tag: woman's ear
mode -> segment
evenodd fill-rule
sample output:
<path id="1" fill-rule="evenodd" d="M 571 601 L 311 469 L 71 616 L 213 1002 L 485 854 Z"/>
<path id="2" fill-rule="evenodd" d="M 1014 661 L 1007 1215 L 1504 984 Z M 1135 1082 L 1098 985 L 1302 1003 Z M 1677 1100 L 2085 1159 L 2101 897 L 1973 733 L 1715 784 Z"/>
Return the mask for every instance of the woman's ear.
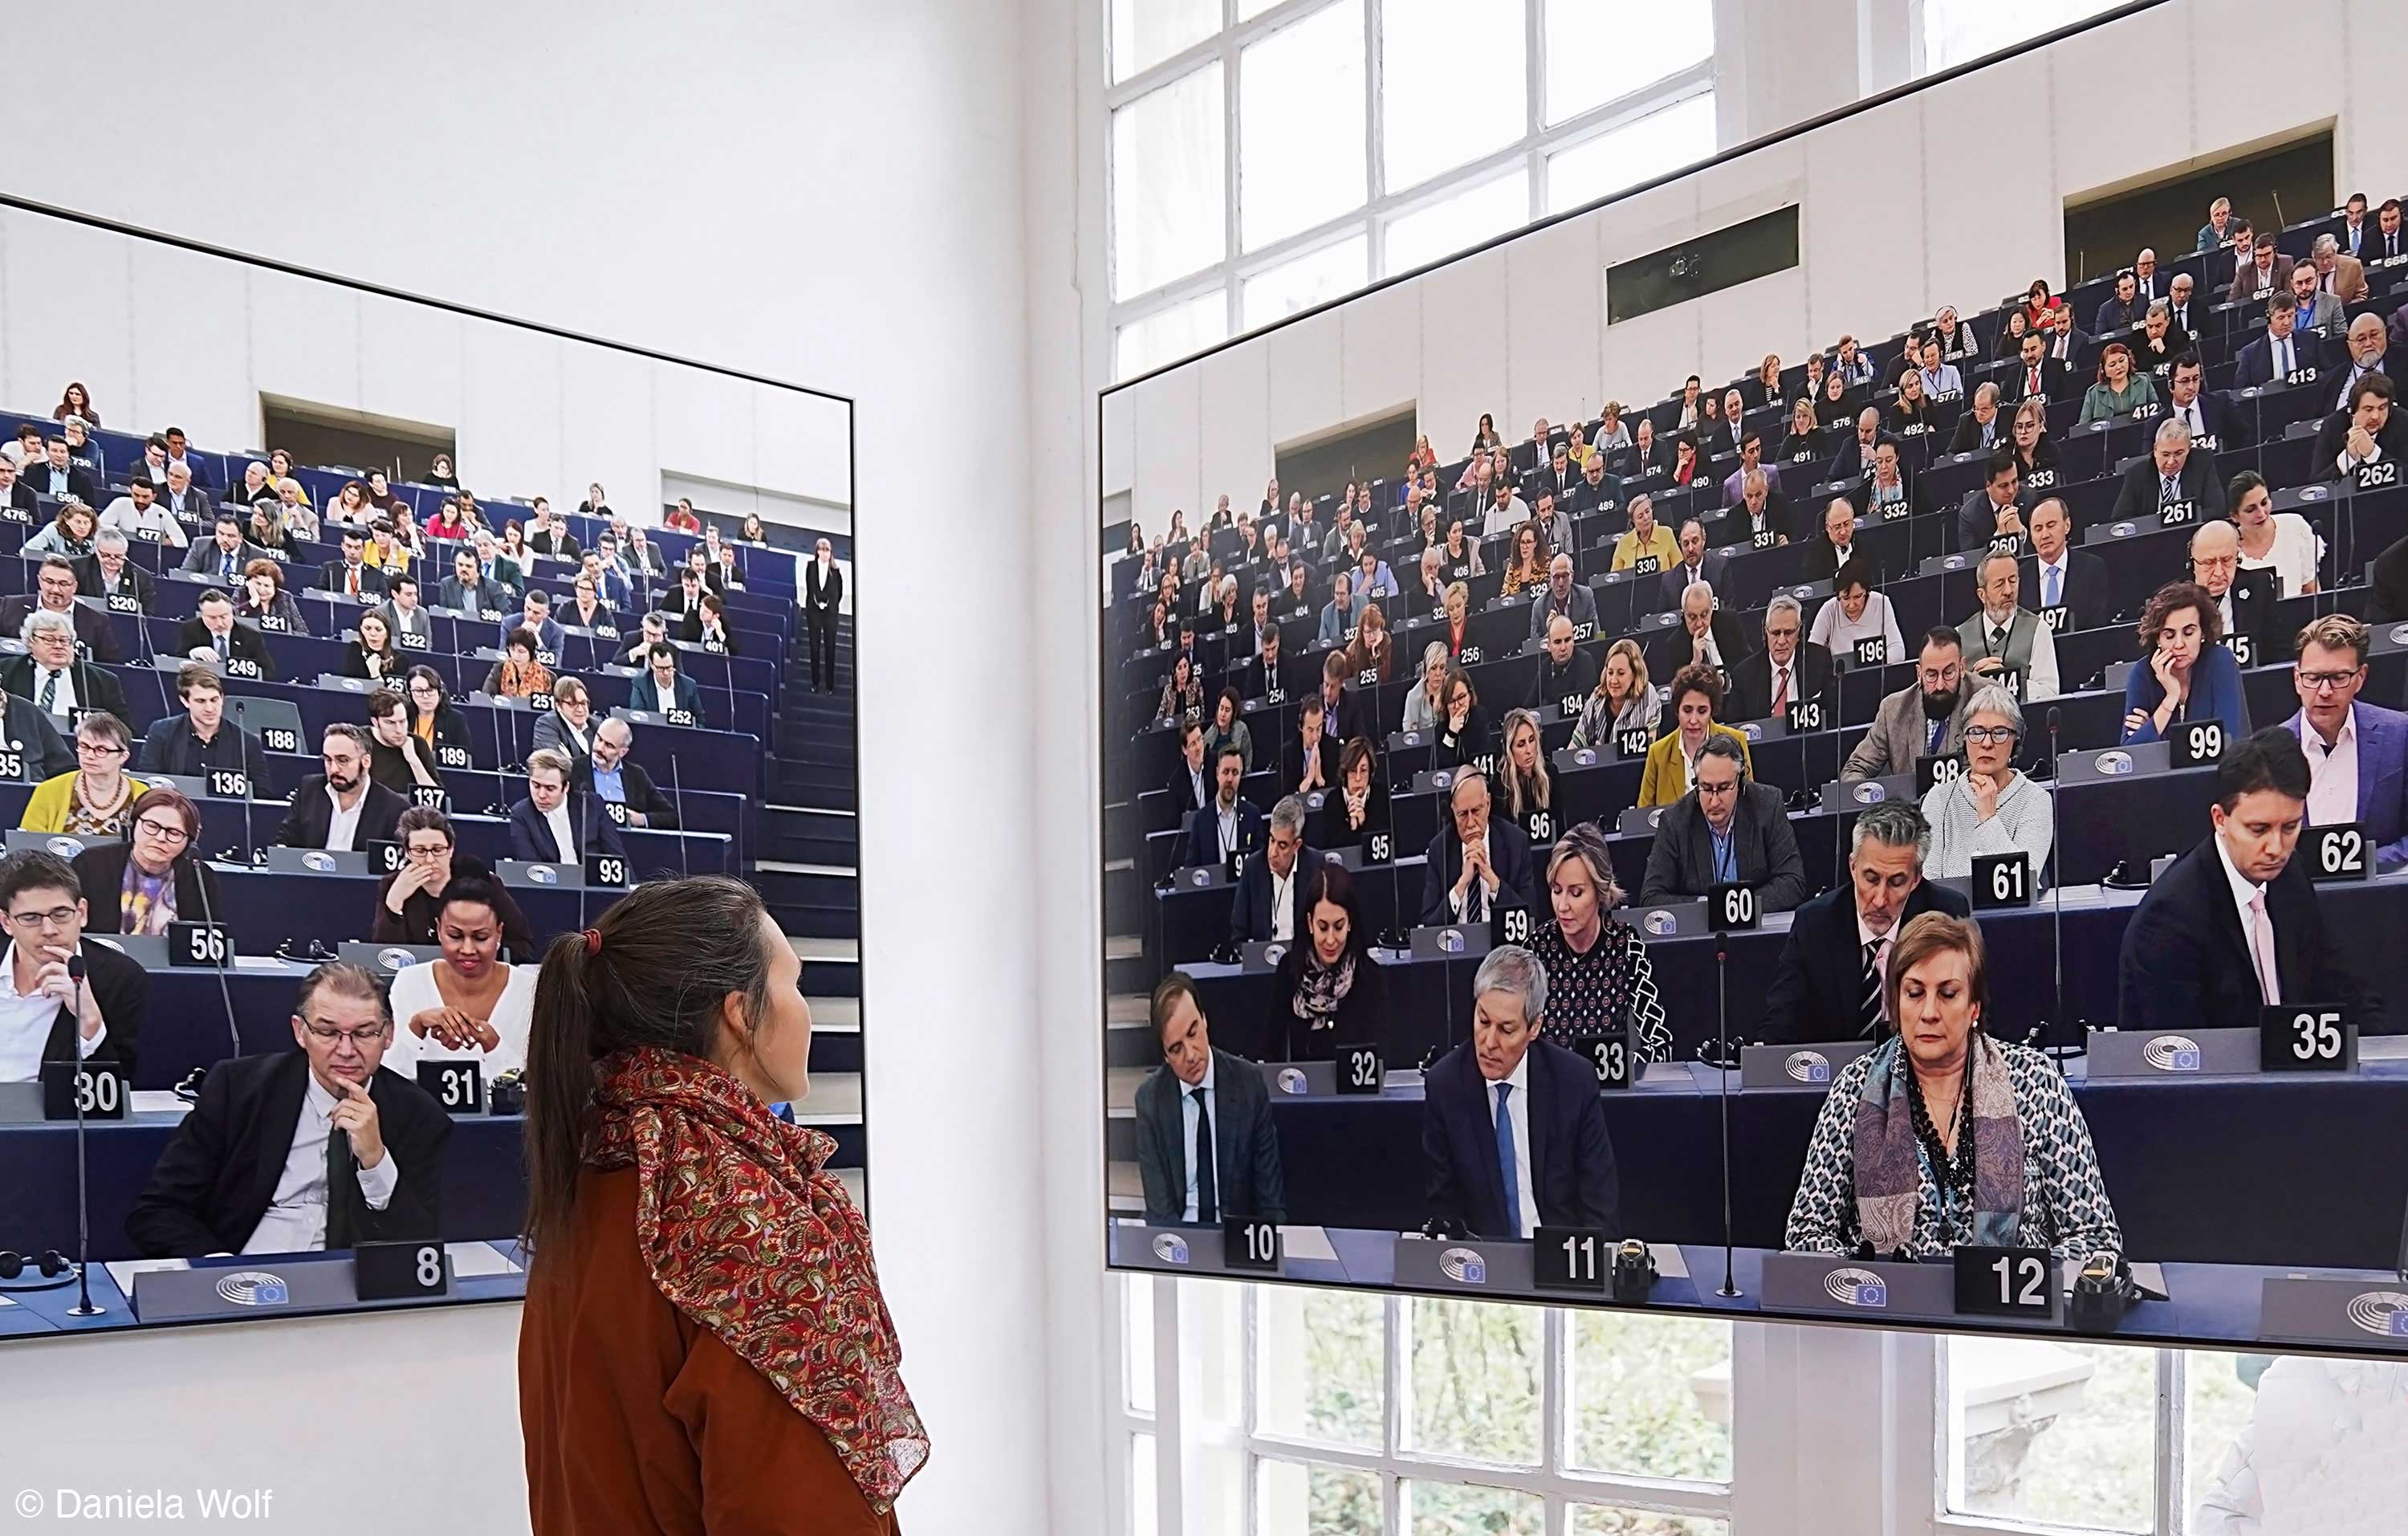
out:
<path id="1" fill-rule="evenodd" d="M 731 990 L 723 998 L 720 1023 L 724 1035 L 731 1046 L 750 1053 L 754 1047 L 752 1023 L 746 1011 L 744 992 Z"/>

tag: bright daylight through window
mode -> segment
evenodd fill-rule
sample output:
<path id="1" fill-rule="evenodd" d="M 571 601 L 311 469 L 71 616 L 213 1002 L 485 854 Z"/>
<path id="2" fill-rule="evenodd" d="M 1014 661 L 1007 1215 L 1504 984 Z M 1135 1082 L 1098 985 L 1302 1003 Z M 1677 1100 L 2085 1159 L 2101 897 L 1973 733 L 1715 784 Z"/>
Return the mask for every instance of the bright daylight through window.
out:
<path id="1" fill-rule="evenodd" d="M 1111 47 L 1110 238 L 1115 378 L 1125 380 L 1246 329 L 1260 326 L 1711 155 L 1716 147 L 1711 0 L 1606 6 L 1599 0 L 1337 0 L 1304 6 L 1238 0 L 1107 0 Z M 1541 62 L 1532 80 L 1531 38 Z"/>

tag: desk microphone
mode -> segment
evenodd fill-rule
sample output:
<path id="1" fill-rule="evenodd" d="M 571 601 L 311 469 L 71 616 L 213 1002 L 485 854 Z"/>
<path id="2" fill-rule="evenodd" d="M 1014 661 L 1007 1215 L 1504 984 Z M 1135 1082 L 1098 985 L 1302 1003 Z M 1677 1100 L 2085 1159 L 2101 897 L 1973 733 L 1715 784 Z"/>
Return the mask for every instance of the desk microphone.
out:
<path id="1" fill-rule="evenodd" d="M 2049 797 L 2052 828 L 2051 863 L 2055 869 L 2051 894 L 2053 943 L 2054 1020 L 2057 1038 L 2052 1041 L 2043 1034 L 2042 1050 L 2061 1060 L 2078 1053 L 2082 1043 L 2080 1030 L 2070 1027 L 2063 985 L 2062 941 L 2063 853 L 2060 842 L 2060 807 L 2059 750 L 2060 709 L 2052 704 L 2047 712 L 2046 724 L 2050 739 L 2051 783 Z"/>
<path id="2" fill-rule="evenodd" d="M 1717 1065 L 1717 1093 L 1721 1120 L 1721 1167 L 1726 1269 L 1723 1282 L 1716 1294 L 1723 1299 L 1736 1299 L 1743 1295 L 1734 1282 L 1733 1238 L 1727 1073 L 1727 963 L 1728 944 L 1727 932 L 1717 930 L 1715 953 L 1717 992 L 1716 1013 L 1718 1050 L 1723 1061 Z"/>
<path id="3" fill-rule="evenodd" d="M 67 1313 L 74 1317 L 101 1316 L 108 1309 L 93 1302 L 90 1295 L 88 1274 L 89 1222 L 86 1128 L 84 1110 L 85 1094 L 79 1091 L 71 1074 L 70 1088 L 76 1110 L 78 1194 L 78 1243 L 77 1270 L 79 1300 Z M 71 1072 L 79 1076 L 82 1070 L 80 1050 L 80 1013 L 84 990 L 85 962 L 79 951 L 70 954 L 65 966 L 74 990 L 72 1030 L 79 1042 L 79 1055 Z"/>

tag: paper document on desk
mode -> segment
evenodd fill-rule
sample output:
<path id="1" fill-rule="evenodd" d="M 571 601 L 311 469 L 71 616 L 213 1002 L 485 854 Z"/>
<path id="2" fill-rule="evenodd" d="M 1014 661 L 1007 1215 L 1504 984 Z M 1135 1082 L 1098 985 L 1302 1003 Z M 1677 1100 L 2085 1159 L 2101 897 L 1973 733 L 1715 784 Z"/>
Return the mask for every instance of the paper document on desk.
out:
<path id="1" fill-rule="evenodd" d="M 1281 1227 L 1283 1251 L 1290 1258 L 1335 1262 L 1337 1256 L 1325 1229 L 1319 1226 L 1288 1226 Z"/>
<path id="2" fill-rule="evenodd" d="M 495 1244 L 483 1242 L 447 1242 L 454 1277 L 459 1278 L 509 1274 L 522 1271 L 523 1265 L 500 1251 Z M 517 1246 L 514 1242 L 510 1246 L 514 1252 Z"/>
<path id="3" fill-rule="evenodd" d="M 135 1275 L 148 1271 L 186 1270 L 191 1267 L 188 1260 L 179 1257 L 108 1262 L 106 1269 L 118 1286 L 122 1294 L 130 1299 L 135 1291 Z"/>
<path id="4" fill-rule="evenodd" d="M 1674 1244 L 1657 1243 L 1649 1245 L 1649 1251 L 1656 1265 L 1659 1279 L 1684 1279 L 1690 1277 L 1681 1247 Z"/>

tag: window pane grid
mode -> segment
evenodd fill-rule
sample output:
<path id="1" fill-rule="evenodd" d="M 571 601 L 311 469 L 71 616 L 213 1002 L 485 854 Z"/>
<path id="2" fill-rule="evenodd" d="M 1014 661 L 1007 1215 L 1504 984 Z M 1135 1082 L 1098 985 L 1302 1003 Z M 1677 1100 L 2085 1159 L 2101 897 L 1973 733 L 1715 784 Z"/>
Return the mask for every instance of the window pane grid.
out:
<path id="1" fill-rule="evenodd" d="M 1552 212 L 1712 151 L 1712 0 L 1662 0 L 1635 22 L 1654 42 L 1641 49 L 1619 32 L 1598 41 L 1596 0 L 1329 0 L 1329 4 L 1192 0 L 1104 0 L 1111 79 L 1111 291 L 1118 377 L 1125 378 L 1229 334 L 1229 318 L 1204 331 L 1186 316 L 1173 327 L 1148 323 L 1190 303 L 1165 295 L 1214 282 L 1239 327 L 1253 329 L 1524 226 L 1543 202 Z M 1556 163 L 1593 140 L 1599 114 L 1632 114 L 1627 128 L 1685 105 L 1689 114 L 1656 130 L 1707 124 L 1704 150 L 1655 164 L 1641 139 L 1592 156 L 1591 167 Z M 1638 168 L 1601 191 L 1591 183 L 1619 160 Z M 1460 199 L 1452 217 L 1429 210 Z"/>

